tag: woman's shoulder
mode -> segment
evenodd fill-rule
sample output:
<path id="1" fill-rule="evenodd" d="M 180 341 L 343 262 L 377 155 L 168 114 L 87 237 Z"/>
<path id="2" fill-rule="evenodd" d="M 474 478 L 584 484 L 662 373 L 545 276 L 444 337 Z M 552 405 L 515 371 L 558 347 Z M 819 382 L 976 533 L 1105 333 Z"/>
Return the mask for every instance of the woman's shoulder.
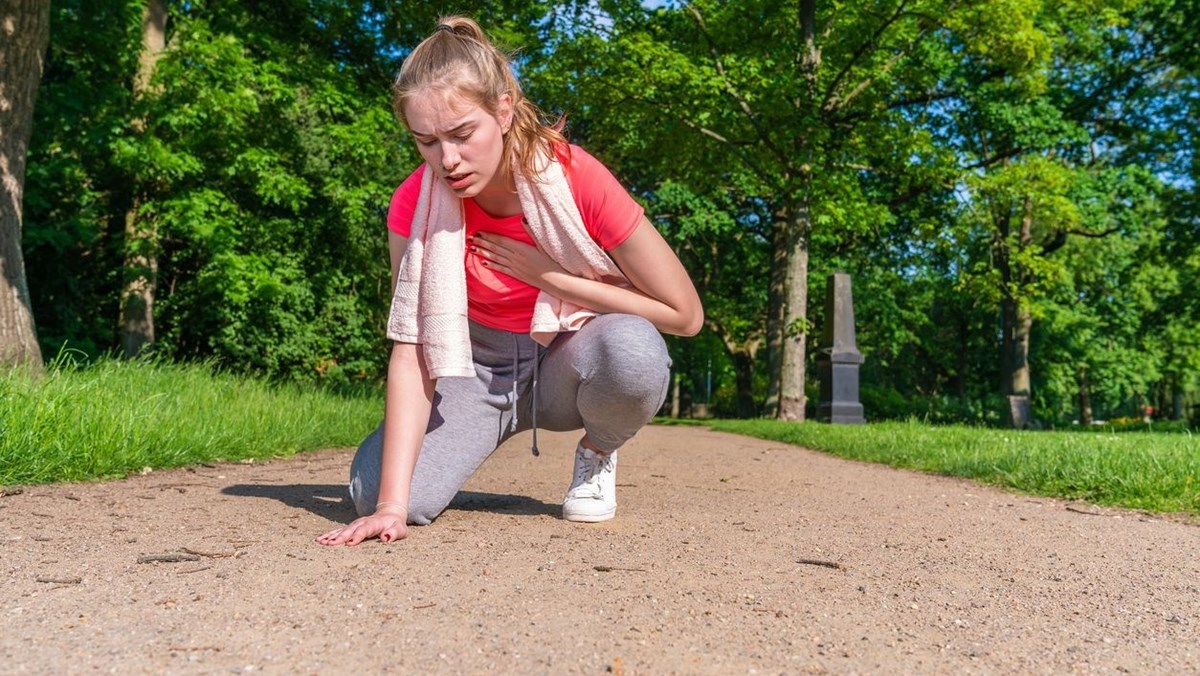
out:
<path id="1" fill-rule="evenodd" d="M 421 182 L 426 166 L 423 161 L 398 187 L 396 191 L 398 194 L 402 191 L 408 192 L 414 190 L 419 191 Z"/>
<path id="2" fill-rule="evenodd" d="M 421 184 L 426 165 L 422 163 L 400 184 L 394 192 L 390 202 L 387 221 L 389 229 L 403 236 L 407 236 L 411 228 L 411 224 L 420 192 Z"/>
<path id="3" fill-rule="evenodd" d="M 599 178 L 611 180 L 612 174 L 605 164 L 579 145 L 573 144 L 558 144 L 555 148 L 555 154 L 572 184 L 581 178 L 585 182 Z"/>

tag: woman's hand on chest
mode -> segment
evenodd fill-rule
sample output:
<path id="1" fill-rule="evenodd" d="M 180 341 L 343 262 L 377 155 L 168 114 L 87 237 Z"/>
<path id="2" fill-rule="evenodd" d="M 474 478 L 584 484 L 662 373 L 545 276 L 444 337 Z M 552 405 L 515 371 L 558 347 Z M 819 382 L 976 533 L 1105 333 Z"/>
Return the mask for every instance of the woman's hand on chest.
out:
<path id="1" fill-rule="evenodd" d="M 510 276 L 520 281 L 543 290 L 551 290 L 555 287 L 554 276 L 569 274 L 551 258 L 536 246 L 505 236 L 488 232 L 478 232 L 467 241 L 469 254 L 478 257 L 481 265 Z"/>

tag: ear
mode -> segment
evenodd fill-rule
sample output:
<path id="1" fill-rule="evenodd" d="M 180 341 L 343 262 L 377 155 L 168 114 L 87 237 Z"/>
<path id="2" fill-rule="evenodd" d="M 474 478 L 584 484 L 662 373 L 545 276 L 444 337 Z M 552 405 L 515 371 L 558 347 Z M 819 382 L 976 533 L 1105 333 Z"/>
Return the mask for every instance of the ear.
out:
<path id="1" fill-rule="evenodd" d="M 512 126 L 514 118 L 514 112 L 511 94 L 505 93 L 498 98 L 497 105 L 497 119 L 504 134 L 508 133 Z"/>

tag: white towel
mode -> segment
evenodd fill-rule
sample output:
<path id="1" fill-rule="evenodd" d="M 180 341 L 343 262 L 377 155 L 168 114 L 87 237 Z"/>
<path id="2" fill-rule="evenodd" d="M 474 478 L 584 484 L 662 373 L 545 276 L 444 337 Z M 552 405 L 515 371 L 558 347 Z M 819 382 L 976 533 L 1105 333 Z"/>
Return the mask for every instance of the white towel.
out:
<path id="1" fill-rule="evenodd" d="M 406 252 L 401 263 L 388 324 L 388 336 L 392 341 L 422 344 L 430 377 L 474 377 L 468 324 L 464 259 L 465 255 L 465 227 L 461 201 L 428 165 L 424 172 Z M 530 181 L 514 170 L 516 187 L 530 233 L 540 248 L 570 274 L 628 287 L 628 281 L 605 252 L 588 234 L 559 161 L 551 156 L 539 173 L 539 180 Z M 577 330 L 597 313 L 542 292 L 537 297 L 529 334 L 541 345 L 548 345 L 559 332 Z"/>

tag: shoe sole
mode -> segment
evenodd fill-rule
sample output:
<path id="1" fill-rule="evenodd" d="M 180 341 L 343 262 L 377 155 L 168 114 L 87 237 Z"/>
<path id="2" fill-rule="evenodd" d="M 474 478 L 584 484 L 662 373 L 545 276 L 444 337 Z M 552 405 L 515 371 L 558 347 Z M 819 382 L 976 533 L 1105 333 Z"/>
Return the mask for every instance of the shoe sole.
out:
<path id="1" fill-rule="evenodd" d="M 615 517 L 616 507 L 606 512 L 597 514 L 591 513 L 573 513 L 564 508 L 563 513 L 564 520 L 575 522 L 594 523 L 610 520 Z"/>

